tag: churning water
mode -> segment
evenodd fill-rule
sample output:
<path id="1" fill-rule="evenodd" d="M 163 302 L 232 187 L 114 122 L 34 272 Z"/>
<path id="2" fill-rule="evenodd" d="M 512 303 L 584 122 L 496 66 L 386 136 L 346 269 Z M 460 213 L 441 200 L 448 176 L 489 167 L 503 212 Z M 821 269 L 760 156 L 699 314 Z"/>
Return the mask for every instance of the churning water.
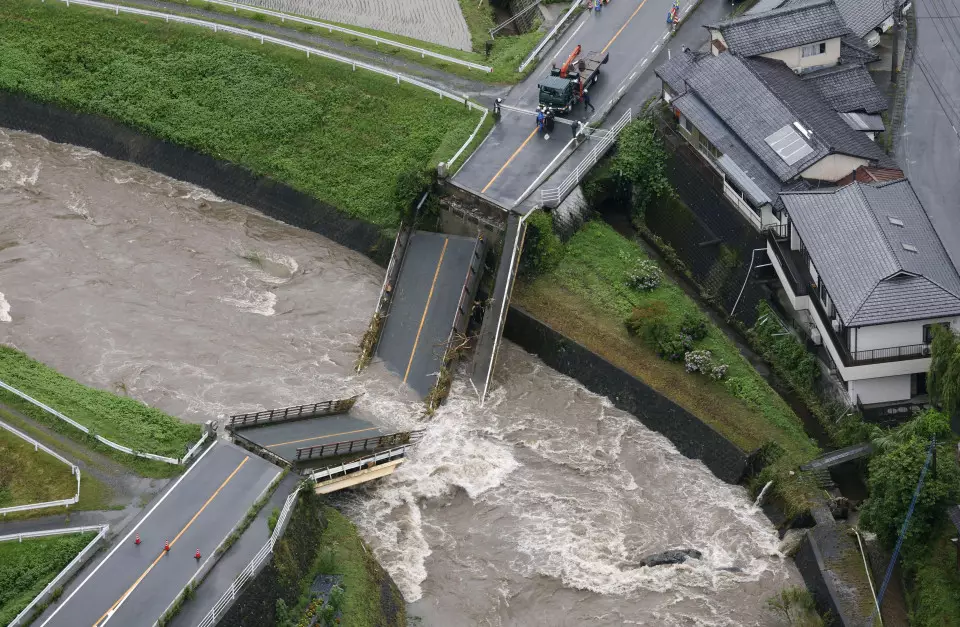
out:
<path id="1" fill-rule="evenodd" d="M 774 618 L 764 610 L 764 598 L 799 580 L 791 563 L 779 554 L 776 533 L 742 489 L 718 481 L 703 465 L 682 456 L 664 438 L 508 342 L 504 347 L 491 398 L 481 408 L 468 386 L 456 382 L 449 402 L 425 425 L 419 422 L 420 403 L 377 363 L 360 376 L 352 371 L 357 345 L 376 300 L 384 271 L 369 260 L 320 236 L 275 221 L 195 187 L 81 148 L 54 144 L 31 134 L 0 132 L 0 339 L 86 383 L 126 393 L 193 422 L 242 411 L 310 402 L 363 392 L 357 411 L 388 428 L 427 427 L 425 440 L 396 474 L 362 490 L 337 496 L 337 502 L 354 520 L 425 625 L 769 625 Z M 699 549 L 704 558 L 676 566 L 641 568 L 636 563 L 647 554 L 678 547 Z"/>

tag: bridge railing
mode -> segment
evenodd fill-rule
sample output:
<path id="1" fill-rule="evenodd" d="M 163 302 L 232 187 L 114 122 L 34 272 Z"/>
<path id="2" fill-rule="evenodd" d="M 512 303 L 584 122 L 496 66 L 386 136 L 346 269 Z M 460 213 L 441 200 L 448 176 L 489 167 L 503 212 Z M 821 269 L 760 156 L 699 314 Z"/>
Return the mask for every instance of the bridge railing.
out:
<path id="1" fill-rule="evenodd" d="M 230 416 L 226 427 L 231 430 L 235 430 L 264 425 L 343 413 L 349 411 L 354 405 L 359 396 L 354 396 L 346 399 L 331 400 L 310 404 L 255 412 Z"/>
<path id="2" fill-rule="evenodd" d="M 245 585 L 256 576 L 260 569 L 270 558 L 277 542 L 284 532 L 301 487 L 299 485 L 287 498 L 281 511 L 273 532 L 265 544 L 251 560 L 211 609 L 198 624 L 198 627 L 214 627 L 233 604 Z"/>
<path id="3" fill-rule="evenodd" d="M 408 444 L 377 453 L 370 456 L 333 466 L 313 471 L 305 471 L 301 473 L 308 479 L 319 483 L 340 476 L 345 476 L 385 462 L 404 457 L 407 452 L 414 447 L 414 444 Z"/>
<path id="4" fill-rule="evenodd" d="M 295 460 L 300 461 L 349 454 L 353 452 L 372 451 L 383 448 L 394 447 L 401 445 L 418 443 L 426 430 L 417 430 L 415 431 L 405 432 L 340 442 L 300 448 L 296 450 Z"/>
<path id="5" fill-rule="evenodd" d="M 607 133 L 602 135 L 588 154 L 575 169 L 560 184 L 556 189 L 541 189 L 541 204 L 545 207 L 556 208 L 573 189 L 577 186 L 587 173 L 599 160 L 615 142 L 619 132 L 631 121 L 633 111 L 629 108 Z"/>

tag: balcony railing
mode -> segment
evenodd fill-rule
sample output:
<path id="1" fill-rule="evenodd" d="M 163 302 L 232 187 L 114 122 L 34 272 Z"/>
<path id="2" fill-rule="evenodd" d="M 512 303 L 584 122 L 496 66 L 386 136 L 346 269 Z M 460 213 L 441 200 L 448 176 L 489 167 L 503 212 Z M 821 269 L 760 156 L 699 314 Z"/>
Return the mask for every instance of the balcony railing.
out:
<path id="1" fill-rule="evenodd" d="M 805 278 L 799 270 L 795 256 L 793 251 L 784 248 L 785 243 L 777 238 L 776 233 L 774 229 L 769 229 L 767 233 L 768 242 L 781 266 L 795 296 L 800 296 L 807 295 L 808 291 L 807 284 L 801 277 Z"/>
<path id="2" fill-rule="evenodd" d="M 929 344 L 919 344 L 850 352 L 845 343 L 832 328 L 831 318 L 827 315 L 819 298 L 816 294 L 816 288 L 811 286 L 811 295 L 809 299 L 824 325 L 829 339 L 833 344 L 842 361 L 844 366 L 850 367 L 930 357 Z"/>
<path id="3" fill-rule="evenodd" d="M 911 345 L 892 347 L 852 352 L 851 356 L 854 362 L 858 365 L 921 358 L 930 356 L 930 346 L 926 344 Z"/>

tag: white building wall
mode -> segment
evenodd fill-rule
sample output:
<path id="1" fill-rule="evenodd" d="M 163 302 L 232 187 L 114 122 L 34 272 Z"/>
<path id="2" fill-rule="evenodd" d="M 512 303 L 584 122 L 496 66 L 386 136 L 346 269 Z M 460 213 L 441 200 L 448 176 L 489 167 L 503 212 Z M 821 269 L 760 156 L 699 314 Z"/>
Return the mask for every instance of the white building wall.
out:
<path id="1" fill-rule="evenodd" d="M 802 172 L 800 176 L 806 179 L 835 182 L 853 173 L 858 167 L 870 165 L 867 160 L 840 154 L 830 154 L 815 163 Z M 824 138 L 828 143 L 831 138 Z"/>
<path id="2" fill-rule="evenodd" d="M 909 400 L 911 396 L 911 375 L 906 375 L 849 381 L 848 387 L 852 403 L 859 398 L 860 402 L 865 404 L 880 403 Z"/>
<path id="3" fill-rule="evenodd" d="M 794 47 L 759 55 L 763 57 L 782 61 L 793 70 L 824 66 L 831 66 L 839 64 L 841 46 L 839 38 L 826 40 L 826 51 L 821 54 L 806 57 L 802 57 L 802 46 Z"/>
<path id="4" fill-rule="evenodd" d="M 856 333 L 851 338 L 851 350 L 861 351 L 900 346 L 923 344 L 923 326 L 939 322 L 947 322 L 957 329 L 957 318 L 938 318 L 926 320 L 862 327 L 855 329 L 851 329 L 851 333 Z"/>

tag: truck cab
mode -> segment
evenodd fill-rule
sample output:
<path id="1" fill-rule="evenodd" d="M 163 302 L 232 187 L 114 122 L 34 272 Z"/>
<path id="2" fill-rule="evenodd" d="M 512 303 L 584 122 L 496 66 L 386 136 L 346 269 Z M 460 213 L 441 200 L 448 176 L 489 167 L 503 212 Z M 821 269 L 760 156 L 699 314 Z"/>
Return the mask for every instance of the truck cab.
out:
<path id="1" fill-rule="evenodd" d="M 557 111 L 561 111 L 568 114 L 572 108 L 572 104 L 579 98 L 579 94 L 574 94 L 574 89 L 577 85 L 576 81 L 572 81 L 568 78 L 562 78 L 558 76 L 547 76 L 539 85 L 539 104 L 544 107 Z"/>

